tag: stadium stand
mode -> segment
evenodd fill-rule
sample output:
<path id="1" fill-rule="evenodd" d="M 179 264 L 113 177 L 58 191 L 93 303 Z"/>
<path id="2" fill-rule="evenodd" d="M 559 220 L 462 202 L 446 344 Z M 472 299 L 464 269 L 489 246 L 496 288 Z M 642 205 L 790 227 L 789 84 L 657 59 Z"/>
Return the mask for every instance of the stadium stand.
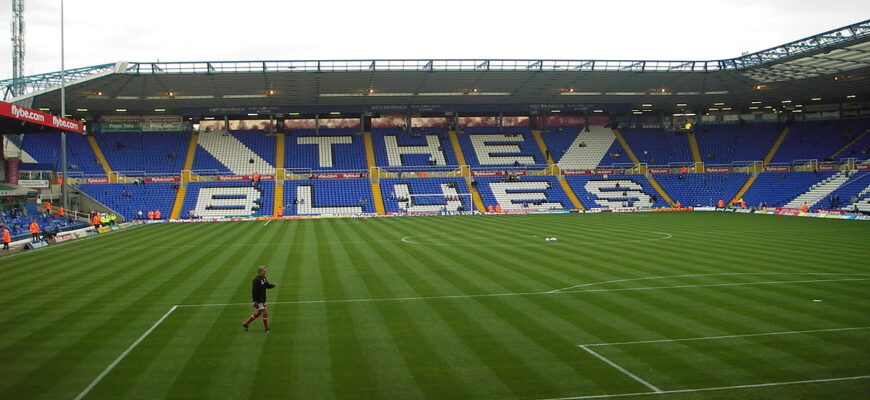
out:
<path id="1" fill-rule="evenodd" d="M 610 165 L 610 160 L 605 158 L 615 142 L 615 137 L 610 128 L 599 126 L 590 126 L 588 130 L 578 127 L 571 127 L 553 128 L 542 134 L 543 139 L 553 158 L 561 169 L 574 170 L 580 170 L 593 169 L 600 165 Z"/>
<path id="2" fill-rule="evenodd" d="M 674 201 L 678 201 L 684 206 L 715 206 L 718 200 L 722 199 L 728 202 L 739 190 L 746 180 L 748 174 L 740 173 L 706 173 L 704 174 L 666 174 L 656 175 L 656 179 Z"/>
<path id="3" fill-rule="evenodd" d="M 839 187 L 816 204 L 817 208 L 828 209 L 832 209 L 853 210 L 853 205 L 857 205 L 860 211 L 870 211 L 865 209 L 868 204 L 862 204 L 862 200 L 866 203 L 870 189 L 870 172 L 866 171 L 850 171 L 848 179 Z"/>
<path id="4" fill-rule="evenodd" d="M 178 175 L 183 167 L 185 150 L 191 136 L 181 132 L 114 132 L 112 133 L 93 133 L 95 138 L 113 171 L 117 171 L 122 175 L 130 175 L 124 172 L 139 172 L 145 175 Z"/>
<path id="5" fill-rule="evenodd" d="M 455 169 L 458 164 L 456 157 L 450 144 L 446 130 L 435 128 L 412 128 L 411 132 L 392 128 L 376 128 L 371 131 L 377 166 L 390 171 L 395 167 L 424 166 L 428 168 L 435 168 L 449 166 Z"/>
<path id="6" fill-rule="evenodd" d="M 540 209 L 544 210 L 555 209 L 572 208 L 571 202 L 554 176 L 526 176 L 512 182 L 499 177 L 479 177 L 475 178 L 479 192 L 485 205 L 501 205 L 502 209 L 507 210 Z"/>
<path id="7" fill-rule="evenodd" d="M 374 213 L 370 181 L 366 179 L 311 179 L 307 180 L 296 180 L 284 182 L 284 205 L 285 215 L 348 215 L 366 213 Z"/>
<path id="8" fill-rule="evenodd" d="M 189 183 L 182 209 L 182 217 L 218 217 L 241 216 L 272 216 L 274 197 L 274 181 L 262 181 L 256 184 L 249 182 L 193 182 Z"/>
<path id="9" fill-rule="evenodd" d="M 842 171 L 835 173 L 829 173 L 822 175 L 820 180 L 818 179 L 804 192 L 786 204 L 784 207 L 793 208 L 799 208 L 805 202 L 809 207 L 813 207 L 823 199 L 839 188 L 848 180 L 847 171 Z"/>
<path id="10" fill-rule="evenodd" d="M 785 139 L 771 162 L 791 162 L 795 160 L 806 160 L 813 159 L 821 161 L 828 159 L 833 154 L 850 142 L 854 136 L 861 133 L 867 127 L 868 119 L 854 119 L 852 120 L 841 120 L 798 122 L 791 125 L 788 135 Z"/>
<path id="11" fill-rule="evenodd" d="M 524 127 L 504 127 L 501 133 L 495 127 L 466 127 L 463 134 L 457 135 L 466 161 L 473 169 L 499 169 L 519 165 L 542 165 L 546 162 L 528 128 Z"/>
<path id="12" fill-rule="evenodd" d="M 637 156 L 640 162 L 650 165 L 665 165 L 668 163 L 680 163 L 693 162 L 689 145 L 686 135 L 682 133 L 678 134 L 660 129 L 622 129 L 621 132 L 626 141 Z"/>
<path id="13" fill-rule="evenodd" d="M 67 166 L 71 176 L 79 175 L 90 176 L 105 176 L 105 172 L 97 160 L 96 156 L 84 136 L 75 134 L 67 134 L 67 141 L 68 148 L 67 153 L 68 162 Z M 61 139 L 59 133 L 38 133 L 40 134 L 25 135 L 22 144 L 22 151 L 38 163 L 50 163 L 56 166 L 57 170 L 61 170 Z M 27 156 L 22 153 L 22 160 L 28 160 Z"/>
<path id="14" fill-rule="evenodd" d="M 292 170 L 301 170 L 305 171 L 318 170 L 341 171 L 354 171 L 367 170 L 365 147 L 363 138 L 356 129 L 346 128 L 335 128 L 331 129 L 320 129 L 319 133 L 313 129 L 294 130 L 292 133 L 288 133 L 285 142 L 286 151 L 285 162 L 285 168 Z"/>
<path id="15" fill-rule="evenodd" d="M 695 128 L 695 135 L 697 139 L 700 153 L 703 160 L 708 164 L 728 164 L 738 161 L 750 161 L 763 160 L 781 132 L 781 127 L 776 124 L 766 123 L 758 124 L 732 125 L 700 125 Z"/>
<path id="16" fill-rule="evenodd" d="M 160 210 L 162 214 L 168 216 L 175 198 L 176 192 L 172 184 L 160 183 L 134 184 L 128 183 L 121 184 L 79 184 L 77 188 L 121 216 L 128 221 L 136 218 L 136 213 L 139 209 L 145 212 L 152 210 Z"/>
<path id="17" fill-rule="evenodd" d="M 28 227 L 31 221 L 35 221 L 39 224 L 41 231 L 55 232 L 59 232 L 77 229 L 87 226 L 86 223 L 69 218 L 60 218 L 55 214 L 51 215 L 47 215 L 37 212 L 33 208 L 26 213 L 19 211 L 14 211 L 10 209 L 0 210 L 0 223 L 9 230 L 13 241 L 29 238 L 31 237 Z"/>
<path id="18" fill-rule="evenodd" d="M 265 174 L 273 174 L 275 153 L 274 148 L 274 138 L 267 136 L 261 131 L 211 131 L 200 133 L 194 161 L 194 171 L 214 171 L 218 174 L 249 175 L 254 173 Z"/>
<path id="19" fill-rule="evenodd" d="M 756 206 L 763 202 L 770 207 L 780 207 L 784 206 L 806 191 L 813 185 L 822 180 L 835 174 L 832 172 L 819 172 L 817 175 L 812 172 L 788 172 L 774 173 L 770 172 L 768 173 L 762 173 L 758 175 L 755 182 L 743 196 L 748 205 Z M 800 207 L 800 203 L 796 206 Z"/>
<path id="20" fill-rule="evenodd" d="M 473 209 L 470 194 L 463 178 L 414 178 L 410 179 L 381 179 L 380 183 L 387 213 L 424 212 L 455 211 L 469 211 Z"/>
<path id="21" fill-rule="evenodd" d="M 641 207 L 653 206 L 658 207 L 667 206 L 666 202 L 658 197 L 655 190 L 649 183 L 644 175 L 632 174 L 627 174 L 616 177 L 608 177 L 597 175 L 572 175 L 564 177 L 581 202 L 587 209 L 602 208 L 606 209 L 632 206 Z"/>

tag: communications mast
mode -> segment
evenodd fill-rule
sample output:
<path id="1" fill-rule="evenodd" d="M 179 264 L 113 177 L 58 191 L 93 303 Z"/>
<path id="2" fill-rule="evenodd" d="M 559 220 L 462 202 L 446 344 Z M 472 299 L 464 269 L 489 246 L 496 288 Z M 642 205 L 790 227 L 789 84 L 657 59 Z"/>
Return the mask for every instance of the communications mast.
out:
<path id="1" fill-rule="evenodd" d="M 24 85 L 20 80 L 24 75 L 24 57 L 25 53 L 24 34 L 23 0 L 12 0 L 12 49 L 13 71 L 13 83 L 12 92 L 13 96 L 18 96 L 24 94 Z"/>

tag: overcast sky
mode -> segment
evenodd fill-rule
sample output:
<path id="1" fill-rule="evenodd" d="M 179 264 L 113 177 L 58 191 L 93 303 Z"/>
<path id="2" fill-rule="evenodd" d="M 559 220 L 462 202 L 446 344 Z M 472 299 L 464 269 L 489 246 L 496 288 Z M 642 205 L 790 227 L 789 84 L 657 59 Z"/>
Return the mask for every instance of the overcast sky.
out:
<path id="1" fill-rule="evenodd" d="M 870 18 L 870 0 L 762 0 L 692 1 L 546 0 L 443 0 L 437 1 L 393 0 L 332 1 L 328 0 L 65 0 L 65 64 L 68 69 L 120 61 L 186 61 L 340 59 L 395 59 L 440 58 L 710 60 L 736 57 L 742 53 L 762 50 Z M 61 70 L 60 41 L 60 0 L 25 0 L 25 76 Z M 0 41 L 0 53 L 4 54 L 0 79 L 11 79 L 11 0 L 1 0 L 0 16 L 8 39 Z"/>

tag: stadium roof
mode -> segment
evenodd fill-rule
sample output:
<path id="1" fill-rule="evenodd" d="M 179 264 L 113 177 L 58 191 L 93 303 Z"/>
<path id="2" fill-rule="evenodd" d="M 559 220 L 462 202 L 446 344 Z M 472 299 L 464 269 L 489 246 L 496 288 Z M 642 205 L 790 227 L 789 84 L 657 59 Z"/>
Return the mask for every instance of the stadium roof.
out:
<path id="1" fill-rule="evenodd" d="M 784 45 L 731 59 L 707 61 L 545 60 L 398 60 L 119 62 L 66 71 L 67 113 L 74 118 L 94 119 L 107 115 L 146 115 L 161 114 L 190 116 L 267 114 L 297 112 L 302 114 L 338 112 L 347 113 L 459 112 L 470 113 L 491 112 L 522 113 L 553 110 L 576 111 L 602 110 L 606 111 L 649 110 L 653 112 L 703 112 L 714 106 L 743 111 L 757 105 L 837 104 L 867 100 L 870 92 L 870 21 L 865 21 L 802 39 Z M 60 112 L 60 72 L 0 81 L 7 100 L 45 111 Z"/>

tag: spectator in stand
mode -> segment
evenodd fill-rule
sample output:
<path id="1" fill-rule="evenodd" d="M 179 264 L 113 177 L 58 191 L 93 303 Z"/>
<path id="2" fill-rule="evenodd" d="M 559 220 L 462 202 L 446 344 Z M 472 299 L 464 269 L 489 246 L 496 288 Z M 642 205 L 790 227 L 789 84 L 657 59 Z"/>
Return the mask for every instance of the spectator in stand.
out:
<path id="1" fill-rule="evenodd" d="M 45 212 L 48 215 L 50 215 L 51 211 L 51 203 L 48 201 L 44 201 L 43 204 Z"/>
<path id="2" fill-rule="evenodd" d="M 147 219 L 149 220 L 153 220 L 155 216 L 153 210 L 149 210 L 147 213 Z"/>
<path id="3" fill-rule="evenodd" d="M 57 212 L 58 217 L 63 218 L 65 217 L 65 210 L 63 206 L 59 206 Z"/>
<path id="4" fill-rule="evenodd" d="M 154 211 L 154 219 L 161 219 L 161 211 L 158 209 Z"/>

